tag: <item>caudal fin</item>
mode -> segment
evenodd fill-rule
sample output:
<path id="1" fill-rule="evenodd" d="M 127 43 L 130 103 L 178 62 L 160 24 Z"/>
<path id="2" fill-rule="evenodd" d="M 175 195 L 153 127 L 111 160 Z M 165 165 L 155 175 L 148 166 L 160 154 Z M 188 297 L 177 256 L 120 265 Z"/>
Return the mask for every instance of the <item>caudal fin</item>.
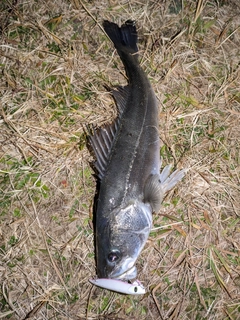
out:
<path id="1" fill-rule="evenodd" d="M 133 54 L 138 52 L 137 42 L 138 38 L 136 28 L 134 22 L 134 21 L 129 20 L 127 21 L 120 27 L 116 24 L 112 22 L 105 20 L 103 23 L 104 30 L 112 41 L 120 56 L 122 52 L 129 53 Z"/>

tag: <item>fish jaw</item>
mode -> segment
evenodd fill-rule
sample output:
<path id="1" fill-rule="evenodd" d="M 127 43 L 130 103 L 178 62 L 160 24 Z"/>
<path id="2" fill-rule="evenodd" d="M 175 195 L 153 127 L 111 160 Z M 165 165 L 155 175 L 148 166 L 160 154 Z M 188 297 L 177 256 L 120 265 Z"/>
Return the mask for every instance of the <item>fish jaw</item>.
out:
<path id="1" fill-rule="evenodd" d="M 131 258 L 126 258 L 123 264 L 113 272 L 110 274 L 110 278 L 112 279 L 131 280 L 136 279 L 137 275 L 137 269 L 135 265 L 132 264 L 135 263 L 136 259 L 135 261 Z M 127 271 L 123 272 L 124 270 L 128 270 Z"/>
<path id="2" fill-rule="evenodd" d="M 105 226 L 101 225 L 97 226 L 96 252 L 97 264 L 97 274 L 99 278 L 107 278 L 127 280 L 135 279 L 137 275 L 137 270 L 135 266 L 136 261 L 142 250 L 148 238 L 152 225 L 152 210 L 150 205 L 137 200 L 130 200 L 128 204 L 122 208 L 114 209 L 111 216 L 112 217 Z"/>

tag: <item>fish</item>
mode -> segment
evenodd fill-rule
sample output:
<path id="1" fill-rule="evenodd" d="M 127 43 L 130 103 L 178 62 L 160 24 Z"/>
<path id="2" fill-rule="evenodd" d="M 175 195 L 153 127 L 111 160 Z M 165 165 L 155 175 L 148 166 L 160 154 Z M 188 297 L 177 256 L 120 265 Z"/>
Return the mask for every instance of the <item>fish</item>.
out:
<path id="1" fill-rule="evenodd" d="M 111 93 L 116 103 L 118 115 L 113 122 L 98 128 L 92 126 L 89 130 L 89 145 L 94 154 L 95 160 L 94 167 L 97 173 L 98 185 L 98 196 L 96 201 L 95 220 L 94 224 L 96 265 L 97 277 L 103 280 L 96 284 L 105 288 L 104 279 L 116 279 L 124 281 L 136 279 L 137 275 L 136 261 L 145 245 L 152 227 L 152 214 L 159 212 L 163 198 L 166 192 L 173 188 L 185 175 L 185 170 L 176 170 L 171 174 L 171 165 L 167 165 L 161 172 L 162 161 L 160 157 L 159 114 L 157 98 L 147 77 L 140 65 L 138 48 L 137 44 L 138 38 L 135 22 L 130 20 L 119 26 L 113 22 L 107 20 L 103 21 L 103 28 L 113 44 L 124 66 L 128 81 L 127 85 L 114 87 Z M 112 282 L 114 291 L 114 281 L 110 282 L 108 288 L 111 289 Z"/>

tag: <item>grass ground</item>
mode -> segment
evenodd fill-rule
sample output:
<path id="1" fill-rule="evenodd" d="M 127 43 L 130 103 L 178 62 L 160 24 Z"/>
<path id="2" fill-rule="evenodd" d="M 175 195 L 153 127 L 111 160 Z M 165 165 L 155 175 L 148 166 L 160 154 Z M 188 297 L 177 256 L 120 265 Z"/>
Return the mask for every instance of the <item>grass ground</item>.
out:
<path id="1" fill-rule="evenodd" d="M 0 29 L 1 33 L 0 56 L 1 75 L 0 82 L 0 319 L 105 319 L 109 320 L 138 319 L 223 319 L 240 320 L 240 208 L 239 204 L 240 96 L 239 62 L 240 58 L 240 6 L 238 1 L 149 1 L 102 1 L 59 0 L 46 1 L 1 0 Z M 189 169 L 185 179 L 166 196 L 160 213 L 154 216 L 154 226 L 149 239 L 138 261 L 139 278 L 149 291 L 141 297 L 125 296 L 94 287 L 87 280 L 95 274 L 92 220 L 92 207 L 96 184 L 89 163 L 92 159 L 86 147 L 86 140 L 83 129 L 89 123 L 100 125 L 114 119 L 117 111 L 103 85 L 125 84 L 122 65 L 112 45 L 101 29 L 102 19 L 109 19 L 120 24 L 130 18 L 136 20 L 139 33 L 139 47 L 142 59 L 141 63 L 152 83 L 160 105 L 159 123 L 162 142 L 161 154 L 165 162 Z"/>

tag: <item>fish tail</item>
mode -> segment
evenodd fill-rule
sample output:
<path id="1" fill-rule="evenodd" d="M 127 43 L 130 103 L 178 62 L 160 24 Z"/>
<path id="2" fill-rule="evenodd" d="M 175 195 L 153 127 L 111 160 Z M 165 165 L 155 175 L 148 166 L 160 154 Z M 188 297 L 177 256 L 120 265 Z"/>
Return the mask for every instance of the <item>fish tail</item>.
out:
<path id="1" fill-rule="evenodd" d="M 137 43 L 138 38 L 136 29 L 135 22 L 130 20 L 127 21 L 120 27 L 116 24 L 112 22 L 106 20 L 103 22 L 103 26 L 105 31 L 113 43 L 118 52 L 121 58 L 124 54 L 133 54 L 133 57 L 136 57 L 136 61 L 138 59 L 138 55 L 137 54 L 138 50 Z"/>

